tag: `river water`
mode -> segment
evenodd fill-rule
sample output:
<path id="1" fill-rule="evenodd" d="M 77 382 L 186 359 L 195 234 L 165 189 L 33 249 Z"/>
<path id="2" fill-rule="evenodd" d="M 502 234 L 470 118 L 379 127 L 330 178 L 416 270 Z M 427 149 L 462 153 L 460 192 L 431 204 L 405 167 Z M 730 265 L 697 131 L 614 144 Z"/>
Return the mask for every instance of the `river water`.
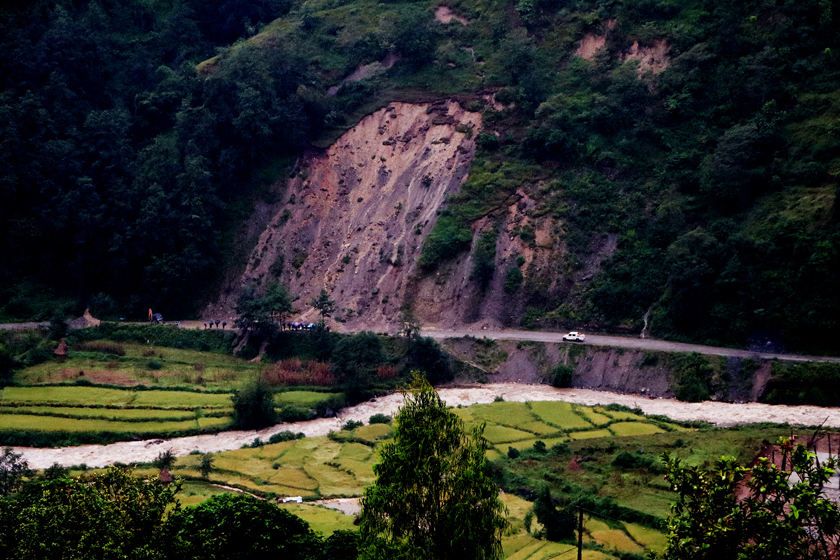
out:
<path id="1" fill-rule="evenodd" d="M 686 403 L 670 399 L 652 399 L 644 397 L 583 389 L 559 389 L 545 385 L 502 383 L 462 387 L 440 388 L 438 392 L 444 401 L 451 406 L 493 402 L 498 397 L 514 402 L 539 401 L 562 401 L 587 405 L 615 403 L 642 409 L 646 414 L 657 414 L 683 421 L 702 420 L 721 426 L 763 422 L 799 424 L 809 426 L 822 424 L 827 427 L 840 427 L 840 409 L 811 406 L 770 405 L 755 403 L 736 404 L 716 402 Z M 304 422 L 281 424 L 258 431 L 233 431 L 165 440 L 153 440 L 97 445 L 42 449 L 20 447 L 15 450 L 23 453 L 31 468 L 42 469 L 57 463 L 64 466 L 85 464 L 90 467 L 102 467 L 118 462 L 127 464 L 152 461 L 164 450 L 169 449 L 177 456 L 184 456 L 193 451 L 216 452 L 237 449 L 257 438 L 267 441 L 271 435 L 286 430 L 303 433 L 307 436 L 320 436 L 339 429 L 348 420 L 367 422 L 371 416 L 378 413 L 394 415 L 402 403 L 402 394 L 392 394 L 342 410 L 337 418 L 322 418 Z"/>

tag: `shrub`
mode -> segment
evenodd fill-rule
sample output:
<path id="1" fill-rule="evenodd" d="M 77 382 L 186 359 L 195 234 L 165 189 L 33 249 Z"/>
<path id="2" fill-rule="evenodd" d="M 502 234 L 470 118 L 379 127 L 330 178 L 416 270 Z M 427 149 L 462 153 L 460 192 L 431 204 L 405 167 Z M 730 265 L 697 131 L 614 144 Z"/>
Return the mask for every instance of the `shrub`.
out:
<path id="1" fill-rule="evenodd" d="M 170 470 L 174 465 L 176 461 L 176 458 L 171 449 L 166 450 L 161 452 L 157 457 L 152 463 L 154 467 L 160 470 Z"/>
<path id="2" fill-rule="evenodd" d="M 520 453 L 518 449 L 509 446 L 507 454 L 508 458 L 513 459 L 517 459 L 520 455 Z"/>
<path id="3" fill-rule="evenodd" d="M 518 267 L 512 267 L 507 270 L 504 288 L 505 293 L 511 294 L 517 291 L 523 282 L 523 275 L 521 271 Z"/>
<path id="4" fill-rule="evenodd" d="M 426 269 L 433 269 L 443 262 L 456 256 L 468 247 L 472 239 L 472 231 L 468 224 L 461 223 L 450 214 L 444 212 L 439 217 L 433 229 L 427 237 L 424 243 L 421 254 L 417 261 L 419 266 Z"/>
<path id="5" fill-rule="evenodd" d="M 300 439 L 306 436 L 302 433 L 298 433 L 296 434 L 290 431 L 286 430 L 272 435 L 269 439 L 269 444 L 272 444 Z"/>
<path id="6" fill-rule="evenodd" d="M 390 416 L 380 413 L 378 413 L 371 416 L 369 420 L 369 424 L 390 424 L 392 420 Z"/>
<path id="7" fill-rule="evenodd" d="M 572 379 L 574 370 L 570 365 L 559 364 L 552 370 L 552 386 L 559 388 L 566 388 L 571 386 Z"/>
<path id="8" fill-rule="evenodd" d="M 612 466 L 623 469 L 648 469 L 652 467 L 654 463 L 654 458 L 647 455 L 638 454 L 633 454 L 626 451 L 621 451 L 612 462 Z"/>
<path id="9" fill-rule="evenodd" d="M 100 352 L 104 354 L 109 354 L 117 356 L 125 356 L 126 352 L 124 346 L 116 343 L 105 341 L 92 341 L 88 342 L 83 342 L 77 345 L 74 349 L 79 351 Z"/>
<path id="10" fill-rule="evenodd" d="M 302 361 L 296 357 L 278 362 L 267 367 L 263 373 L 263 378 L 271 385 L 278 385 L 291 386 L 295 385 L 330 386 L 335 385 L 335 376 L 331 373 L 329 364 L 316 361 Z"/>
<path id="11" fill-rule="evenodd" d="M 149 360 L 146 364 L 147 369 L 152 370 L 159 370 L 162 368 L 162 364 L 160 362 L 153 360 Z"/>
<path id="12" fill-rule="evenodd" d="M 349 420 L 342 426 L 342 430 L 347 431 L 351 431 L 359 427 L 363 427 L 363 423 L 359 421 Z"/>
<path id="13" fill-rule="evenodd" d="M 393 366 L 389 365 L 384 365 L 376 367 L 376 375 L 379 380 L 385 380 L 397 378 L 399 375 L 398 371 Z"/>
<path id="14" fill-rule="evenodd" d="M 284 422 L 298 422 L 310 420 L 313 415 L 310 409 L 292 405 L 293 406 L 286 406 L 281 409 L 278 415 L 278 420 Z"/>
<path id="15" fill-rule="evenodd" d="M 236 428 L 243 429 L 259 429 L 277 423 L 277 414 L 274 408 L 274 396 L 268 383 L 263 379 L 259 379 L 236 392 L 232 398 L 234 412 L 233 417 L 233 423 Z"/>

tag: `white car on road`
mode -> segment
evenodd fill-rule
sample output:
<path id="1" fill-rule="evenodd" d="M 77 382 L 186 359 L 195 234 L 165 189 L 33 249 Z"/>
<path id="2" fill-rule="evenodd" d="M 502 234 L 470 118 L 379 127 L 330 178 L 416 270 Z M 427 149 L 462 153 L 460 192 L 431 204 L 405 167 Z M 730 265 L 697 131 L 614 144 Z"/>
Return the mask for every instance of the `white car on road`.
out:
<path id="1" fill-rule="evenodd" d="M 572 331 L 562 337 L 564 341 L 572 341 L 583 342 L 585 339 L 585 335 L 582 333 L 576 331 Z"/>

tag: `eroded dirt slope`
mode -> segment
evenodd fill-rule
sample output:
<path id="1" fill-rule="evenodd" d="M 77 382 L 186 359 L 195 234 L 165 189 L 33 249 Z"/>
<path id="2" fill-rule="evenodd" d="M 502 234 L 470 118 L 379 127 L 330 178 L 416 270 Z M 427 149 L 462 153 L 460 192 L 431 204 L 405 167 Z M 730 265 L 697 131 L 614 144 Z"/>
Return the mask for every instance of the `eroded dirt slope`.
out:
<path id="1" fill-rule="evenodd" d="M 436 222 L 437 212 L 447 195 L 456 192 L 466 178 L 474 152 L 474 137 L 481 125 L 480 114 L 466 111 L 453 100 L 430 105 L 395 103 L 365 118 L 326 151 L 312 151 L 302 158 L 296 176 L 289 181 L 284 196 L 287 202 L 269 223 L 252 254 L 238 286 L 254 281 L 263 286 L 271 277 L 281 280 L 297 298 L 298 320 L 315 320 L 316 315 L 305 303 L 323 287 L 330 291 L 340 310 L 336 316 L 344 320 L 346 328 L 393 330 L 409 277 L 415 273 L 417 260 L 423 241 Z M 233 297 L 206 312 L 217 315 L 233 307 Z"/>

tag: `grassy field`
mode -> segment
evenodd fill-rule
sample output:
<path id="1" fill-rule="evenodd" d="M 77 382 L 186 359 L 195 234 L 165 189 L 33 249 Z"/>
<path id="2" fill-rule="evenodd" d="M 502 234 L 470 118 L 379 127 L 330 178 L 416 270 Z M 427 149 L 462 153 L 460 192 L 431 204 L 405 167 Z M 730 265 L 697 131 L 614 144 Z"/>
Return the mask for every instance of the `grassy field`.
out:
<path id="1" fill-rule="evenodd" d="M 100 341 L 121 349 L 124 355 L 85 350 L 79 351 L 71 350 L 64 361 L 49 361 L 23 369 L 15 374 L 15 381 L 22 384 L 65 383 L 85 379 L 93 383 L 126 386 L 142 385 L 166 387 L 181 386 L 198 386 L 213 389 L 234 389 L 250 378 L 259 374 L 263 366 L 226 354 L 133 343 L 116 343 L 108 341 Z"/>

